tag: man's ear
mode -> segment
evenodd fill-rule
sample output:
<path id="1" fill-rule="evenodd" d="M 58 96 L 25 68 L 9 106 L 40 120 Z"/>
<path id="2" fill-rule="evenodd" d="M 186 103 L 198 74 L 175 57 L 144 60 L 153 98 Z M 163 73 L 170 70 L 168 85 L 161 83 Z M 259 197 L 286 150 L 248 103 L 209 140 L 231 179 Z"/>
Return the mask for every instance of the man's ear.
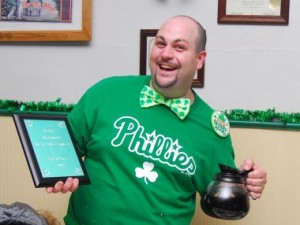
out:
<path id="1" fill-rule="evenodd" d="M 206 57 L 207 53 L 206 51 L 202 51 L 198 54 L 197 63 L 197 68 L 198 70 L 202 68 L 204 64 Z"/>

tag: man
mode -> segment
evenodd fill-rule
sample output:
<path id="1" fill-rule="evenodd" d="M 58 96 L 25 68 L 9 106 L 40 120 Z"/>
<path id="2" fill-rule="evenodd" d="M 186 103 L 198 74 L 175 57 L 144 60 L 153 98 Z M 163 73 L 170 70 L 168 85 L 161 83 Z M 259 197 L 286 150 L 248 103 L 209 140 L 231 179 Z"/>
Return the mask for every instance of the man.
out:
<path id="1" fill-rule="evenodd" d="M 162 25 L 157 34 L 150 58 L 150 64 L 152 76 L 134 76 L 112 77 L 101 81 L 86 92 L 69 116 L 69 120 L 73 130 L 82 155 L 85 156 L 85 164 L 91 179 L 91 185 L 85 185 L 78 187 L 78 180 L 70 178 L 64 183 L 59 181 L 54 187 L 47 188 L 47 192 L 74 192 L 71 197 L 67 215 L 65 219 L 66 224 L 86 224 L 109 225 L 115 224 L 146 225 L 188 225 L 192 219 L 195 207 L 195 193 L 199 192 L 203 196 L 207 186 L 219 170 L 218 164 L 221 163 L 235 168 L 233 149 L 229 133 L 229 123 L 223 113 L 212 110 L 191 88 L 192 81 L 197 70 L 202 67 L 206 56 L 205 46 L 206 38 L 205 31 L 198 22 L 188 16 L 177 16 L 168 20 Z M 246 186 L 250 196 L 256 199 L 260 198 L 266 182 L 266 172 L 251 160 L 245 160 L 240 168 L 248 170 L 253 169 L 246 180 Z M 176 103 L 171 101 L 177 98 Z M 179 107 L 174 106 L 179 102 Z"/>

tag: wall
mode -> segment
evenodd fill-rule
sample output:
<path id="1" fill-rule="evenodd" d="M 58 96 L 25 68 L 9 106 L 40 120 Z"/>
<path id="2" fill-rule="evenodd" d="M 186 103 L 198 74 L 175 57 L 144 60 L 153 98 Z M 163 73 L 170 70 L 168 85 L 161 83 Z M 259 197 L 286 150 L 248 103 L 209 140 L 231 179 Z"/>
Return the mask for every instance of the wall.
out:
<path id="1" fill-rule="evenodd" d="M 198 207 L 192 225 L 272 225 L 293 225 L 299 223 L 300 194 L 299 196 L 298 191 L 300 184 L 300 169 L 299 165 L 300 151 L 300 131 L 270 130 L 266 129 L 232 128 L 231 134 L 236 151 L 236 160 L 237 164 L 241 163 L 243 159 L 250 158 L 254 159 L 268 171 L 268 183 L 264 192 L 263 197 L 259 200 L 251 201 L 251 208 L 249 213 L 244 219 L 236 221 L 226 221 L 213 219 L 203 214 L 199 208 L 199 200 L 196 202 Z M 69 194 L 47 194 L 44 188 L 38 189 L 34 188 L 29 171 L 12 118 L 0 116 L 0 175 L 1 179 L 0 184 L 0 203 L 4 203 L 9 204 L 16 201 L 28 203 L 36 209 L 46 209 L 52 211 L 61 221 L 66 212 L 67 203 Z"/>
<path id="2" fill-rule="evenodd" d="M 298 29 L 300 20 L 300 1 L 290 1 L 290 22 L 288 26 L 244 25 L 217 25 L 217 13 L 218 1 L 182 0 L 161 0 L 141 1 L 131 0 L 121 1 L 116 0 L 102 1 L 93 1 L 93 40 L 89 43 L 0 43 L 0 99 L 8 99 L 30 101 L 54 101 L 57 97 L 61 97 L 63 102 L 70 103 L 75 103 L 87 88 L 104 77 L 123 74 L 139 74 L 139 29 L 158 28 L 164 19 L 177 14 L 187 14 L 199 20 L 207 30 L 208 38 L 207 48 L 208 52 L 205 75 L 205 88 L 196 91 L 215 108 L 222 109 L 232 109 L 236 108 L 253 109 L 266 109 L 275 107 L 279 111 L 299 112 L 299 106 L 294 103 L 299 101 L 300 91 L 298 87 L 300 70 L 298 63 L 298 57 L 300 50 L 300 30 Z"/>
<path id="3" fill-rule="evenodd" d="M 200 212 L 194 216 L 195 225 L 281 225 L 285 224 L 288 225 L 297 224 L 300 218 L 298 211 L 300 207 L 300 197 L 297 193 L 299 189 L 300 171 L 299 164 L 300 150 L 300 131 L 294 131 L 279 130 L 263 129 L 237 128 L 232 128 L 231 133 L 236 155 L 236 160 L 237 164 L 241 163 L 243 159 L 250 158 L 255 159 L 256 162 L 267 170 L 268 174 L 268 181 L 261 199 L 254 201 L 250 201 L 251 207 L 249 213 L 244 219 L 236 221 L 228 221 L 216 220 L 205 216 Z"/>

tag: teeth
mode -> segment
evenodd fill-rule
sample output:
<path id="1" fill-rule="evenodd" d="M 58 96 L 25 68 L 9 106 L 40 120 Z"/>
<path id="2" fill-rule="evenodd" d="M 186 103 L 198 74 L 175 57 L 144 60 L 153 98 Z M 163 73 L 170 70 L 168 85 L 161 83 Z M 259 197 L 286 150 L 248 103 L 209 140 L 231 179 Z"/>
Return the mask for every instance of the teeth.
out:
<path id="1" fill-rule="evenodd" d="M 161 68 L 165 69 L 170 70 L 174 69 L 174 67 L 166 65 L 161 65 Z"/>

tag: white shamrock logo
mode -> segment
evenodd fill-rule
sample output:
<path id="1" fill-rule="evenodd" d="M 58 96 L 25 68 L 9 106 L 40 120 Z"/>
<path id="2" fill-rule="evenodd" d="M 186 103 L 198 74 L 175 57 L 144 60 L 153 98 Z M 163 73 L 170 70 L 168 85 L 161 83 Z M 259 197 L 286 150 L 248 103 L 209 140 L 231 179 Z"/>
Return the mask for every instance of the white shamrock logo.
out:
<path id="1" fill-rule="evenodd" d="M 148 180 L 153 183 L 154 182 L 155 182 L 158 176 L 158 173 L 154 171 L 152 171 L 154 167 L 154 165 L 153 163 L 145 162 L 143 164 L 143 168 L 137 168 L 135 169 L 136 175 L 136 177 L 141 178 L 145 177 L 144 178 L 145 183 L 148 185 L 147 179 Z"/>

